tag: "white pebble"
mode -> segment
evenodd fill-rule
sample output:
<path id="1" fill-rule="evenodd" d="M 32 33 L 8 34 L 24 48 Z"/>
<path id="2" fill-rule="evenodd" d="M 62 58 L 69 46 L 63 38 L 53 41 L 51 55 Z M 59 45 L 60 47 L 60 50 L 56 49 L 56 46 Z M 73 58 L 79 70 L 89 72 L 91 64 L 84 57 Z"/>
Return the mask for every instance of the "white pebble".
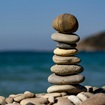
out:
<path id="1" fill-rule="evenodd" d="M 82 101 L 85 101 L 87 98 L 84 94 L 80 93 L 76 96 Z"/>
<path id="2" fill-rule="evenodd" d="M 73 103 L 77 105 L 79 105 L 83 102 L 79 99 L 77 99 L 79 98 L 73 95 L 72 95 L 67 98 Z"/>

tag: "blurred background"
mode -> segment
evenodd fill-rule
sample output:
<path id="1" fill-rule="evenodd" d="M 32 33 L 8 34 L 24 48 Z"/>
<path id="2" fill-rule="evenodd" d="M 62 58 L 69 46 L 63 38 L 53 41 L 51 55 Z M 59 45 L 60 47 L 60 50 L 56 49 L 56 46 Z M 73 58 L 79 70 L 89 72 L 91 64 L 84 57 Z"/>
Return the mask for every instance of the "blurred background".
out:
<path id="1" fill-rule="evenodd" d="M 52 33 L 56 32 L 52 27 L 52 21 L 59 15 L 64 13 L 68 13 L 72 14 L 78 18 L 79 24 L 79 28 L 76 33 L 80 36 L 81 40 L 78 44 L 79 53 L 76 55 L 81 58 L 81 64 L 84 68 L 83 76 L 85 74 L 86 80 L 81 84 L 86 85 L 90 85 L 94 86 L 101 87 L 105 84 L 104 78 L 105 70 L 105 15 L 104 11 L 105 9 L 105 0 L 99 0 L 95 1 L 95 0 L 91 1 L 91 0 L 86 1 L 82 0 L 78 1 L 68 0 L 63 1 L 63 0 L 52 1 L 46 0 L 47 1 L 37 0 L 1 0 L 0 3 L 0 95 L 7 96 L 10 94 L 14 93 L 14 94 L 23 92 L 27 90 L 36 93 L 42 92 L 46 92 L 47 88 L 51 85 L 47 80 L 48 76 L 51 74 L 50 69 L 51 66 L 55 64 L 52 62 L 53 51 L 56 47 L 56 43 L 50 39 Z"/>

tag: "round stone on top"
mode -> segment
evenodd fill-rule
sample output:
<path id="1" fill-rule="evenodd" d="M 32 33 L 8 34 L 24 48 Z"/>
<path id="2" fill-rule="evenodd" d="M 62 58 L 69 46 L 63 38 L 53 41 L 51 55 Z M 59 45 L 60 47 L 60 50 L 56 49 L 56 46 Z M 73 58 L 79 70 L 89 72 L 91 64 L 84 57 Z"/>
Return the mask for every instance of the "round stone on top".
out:
<path id="1" fill-rule="evenodd" d="M 62 33 L 72 33 L 76 31 L 77 31 L 78 27 L 78 21 L 75 16 L 74 16 L 70 14 L 65 13 L 65 14 L 60 15 L 57 17 L 55 19 L 52 24 L 53 28 L 58 31 Z"/>

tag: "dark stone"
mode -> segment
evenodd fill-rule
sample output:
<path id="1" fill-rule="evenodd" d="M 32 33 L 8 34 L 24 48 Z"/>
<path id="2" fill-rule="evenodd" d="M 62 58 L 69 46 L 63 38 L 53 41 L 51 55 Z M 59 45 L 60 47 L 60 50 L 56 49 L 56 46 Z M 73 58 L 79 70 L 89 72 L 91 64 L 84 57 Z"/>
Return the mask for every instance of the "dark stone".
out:
<path id="1" fill-rule="evenodd" d="M 62 43 L 58 43 L 57 46 L 58 47 L 62 49 L 69 49 L 74 48 L 78 45 L 76 44 L 70 44 Z"/>

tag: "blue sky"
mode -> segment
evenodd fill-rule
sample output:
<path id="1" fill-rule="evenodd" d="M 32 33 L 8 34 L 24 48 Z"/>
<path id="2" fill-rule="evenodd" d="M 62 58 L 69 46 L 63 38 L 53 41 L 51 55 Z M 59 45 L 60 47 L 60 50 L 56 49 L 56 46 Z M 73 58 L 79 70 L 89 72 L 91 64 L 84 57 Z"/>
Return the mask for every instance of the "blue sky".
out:
<path id="1" fill-rule="evenodd" d="M 56 16 L 57 16 L 64 13 L 68 13 L 72 14 L 76 16 L 79 22 L 79 28 L 77 32 L 76 32 L 80 37 L 82 39 L 93 33 L 96 33 L 105 30 L 105 0 L 0 0 L 0 50 L 51 50 L 55 48 L 56 47 L 56 43 L 50 39 L 52 33 L 56 32 L 52 27 L 52 22 Z"/>

